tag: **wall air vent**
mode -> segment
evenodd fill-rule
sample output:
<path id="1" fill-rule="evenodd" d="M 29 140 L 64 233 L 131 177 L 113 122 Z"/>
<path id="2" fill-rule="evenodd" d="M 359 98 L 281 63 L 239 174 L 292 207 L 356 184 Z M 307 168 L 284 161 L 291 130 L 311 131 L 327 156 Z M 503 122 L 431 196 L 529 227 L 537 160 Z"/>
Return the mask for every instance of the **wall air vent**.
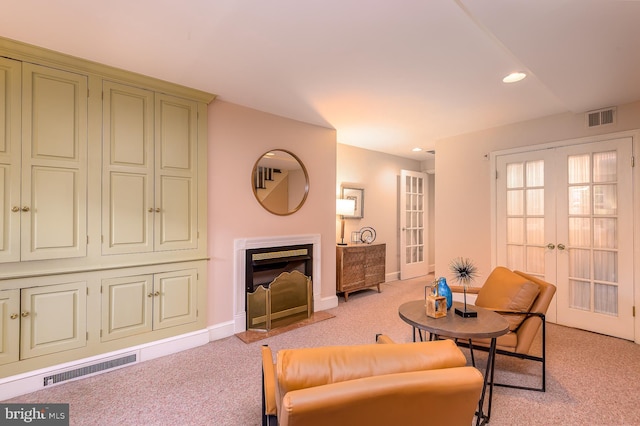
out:
<path id="1" fill-rule="evenodd" d="M 43 386 L 48 386 L 85 376 L 96 374 L 103 371 L 117 368 L 132 363 L 136 363 L 137 359 L 137 354 L 131 354 L 125 356 L 100 362 L 94 364 L 88 365 L 71 370 L 58 373 L 46 376 L 43 379 Z"/>
<path id="2" fill-rule="evenodd" d="M 588 128 L 595 127 L 605 125 L 614 124 L 616 120 L 616 108 L 614 107 L 599 110 L 591 111 L 586 113 L 587 125 Z"/>

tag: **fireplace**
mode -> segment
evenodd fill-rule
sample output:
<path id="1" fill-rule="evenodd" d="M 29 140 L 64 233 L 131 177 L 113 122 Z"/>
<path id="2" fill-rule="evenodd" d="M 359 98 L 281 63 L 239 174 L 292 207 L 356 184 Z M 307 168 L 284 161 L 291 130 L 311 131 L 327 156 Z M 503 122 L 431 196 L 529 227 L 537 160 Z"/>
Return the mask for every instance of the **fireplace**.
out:
<path id="1" fill-rule="evenodd" d="M 234 239 L 234 262 L 235 266 L 234 279 L 234 334 L 247 330 L 247 314 L 246 310 L 248 281 L 247 275 L 253 274 L 253 266 L 258 266 L 257 278 L 250 281 L 252 288 L 264 287 L 282 271 L 277 269 L 288 268 L 299 271 L 312 278 L 311 287 L 311 298 L 314 311 L 331 308 L 335 306 L 333 298 L 321 299 L 320 292 L 322 284 L 321 271 L 321 238 L 319 234 L 303 234 L 299 235 L 271 236 Z M 266 259 L 272 255 L 264 255 L 264 253 L 286 251 L 291 247 L 306 248 L 307 252 L 296 253 L 292 255 L 293 259 L 287 260 L 287 265 L 283 264 L 284 259 L 278 259 L 277 255 L 272 259 Z M 255 259 L 251 256 L 247 257 L 247 252 L 260 255 Z M 271 273 L 261 269 L 274 267 Z M 258 265 L 251 265 L 254 261 Z M 311 259 L 302 259 L 307 256 Z M 301 272 L 303 267 L 305 272 Z"/>
<path id="2" fill-rule="evenodd" d="M 245 280 L 247 321 L 246 328 L 250 330 L 259 330 L 266 331 L 291 324 L 307 318 L 313 313 L 312 275 L 313 267 L 313 244 L 269 247 L 250 249 L 245 251 Z"/>

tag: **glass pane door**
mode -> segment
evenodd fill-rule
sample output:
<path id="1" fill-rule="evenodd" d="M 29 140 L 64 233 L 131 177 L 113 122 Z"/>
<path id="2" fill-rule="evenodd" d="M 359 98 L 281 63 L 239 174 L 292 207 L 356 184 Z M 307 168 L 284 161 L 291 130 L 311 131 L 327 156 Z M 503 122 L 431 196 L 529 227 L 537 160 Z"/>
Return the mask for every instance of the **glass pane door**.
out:
<path id="1" fill-rule="evenodd" d="M 428 274 L 426 226 L 426 173 L 401 170 L 401 198 L 400 203 L 401 233 L 401 244 L 400 248 L 401 258 L 401 279 L 405 279 Z"/>

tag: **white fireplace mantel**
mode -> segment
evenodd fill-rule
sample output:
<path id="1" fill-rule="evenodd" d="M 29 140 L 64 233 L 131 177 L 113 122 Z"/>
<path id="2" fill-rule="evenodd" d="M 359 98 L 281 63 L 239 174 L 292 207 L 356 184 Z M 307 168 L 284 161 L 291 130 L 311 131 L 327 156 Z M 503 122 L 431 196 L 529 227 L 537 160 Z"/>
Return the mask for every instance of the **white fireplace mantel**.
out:
<path id="1" fill-rule="evenodd" d="M 320 234 L 306 234 L 304 235 L 270 236 L 266 237 L 242 238 L 234 240 L 234 333 L 238 333 L 246 330 L 245 289 L 245 276 L 246 272 L 245 263 L 245 254 L 246 250 L 251 249 L 286 246 L 308 244 L 313 244 L 313 290 L 314 306 L 318 307 L 320 304 L 321 282 L 321 239 Z"/>

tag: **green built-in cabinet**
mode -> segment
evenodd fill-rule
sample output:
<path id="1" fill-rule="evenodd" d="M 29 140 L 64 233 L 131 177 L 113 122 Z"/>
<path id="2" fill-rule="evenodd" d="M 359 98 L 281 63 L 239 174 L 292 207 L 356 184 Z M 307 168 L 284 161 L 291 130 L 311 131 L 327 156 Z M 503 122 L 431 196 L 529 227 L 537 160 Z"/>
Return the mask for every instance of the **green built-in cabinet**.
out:
<path id="1" fill-rule="evenodd" d="M 206 328 L 207 244 L 206 238 L 207 106 L 214 96 L 203 92 L 16 42 L 0 38 L 0 378 Z"/>

